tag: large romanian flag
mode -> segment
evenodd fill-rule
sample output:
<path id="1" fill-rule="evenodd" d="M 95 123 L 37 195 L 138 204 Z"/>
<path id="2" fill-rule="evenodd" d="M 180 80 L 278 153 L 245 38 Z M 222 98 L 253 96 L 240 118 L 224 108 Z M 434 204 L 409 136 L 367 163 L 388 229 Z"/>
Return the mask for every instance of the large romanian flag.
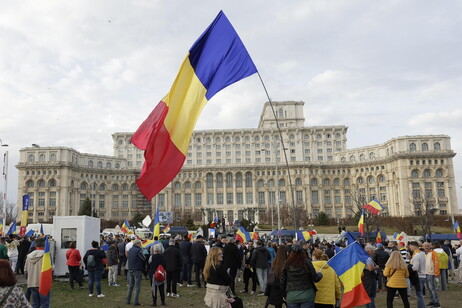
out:
<path id="1" fill-rule="evenodd" d="M 376 215 L 381 211 L 384 209 L 384 208 L 378 200 L 374 199 L 373 200 L 363 206 L 362 208 L 368 210 L 371 214 Z"/>
<path id="2" fill-rule="evenodd" d="M 131 142 L 144 152 L 145 160 L 140 176 L 136 182 L 140 190 L 149 201 L 168 184 L 180 171 L 186 156 L 191 135 L 201 111 L 208 101 L 220 90 L 236 82 L 257 72 L 256 68 L 245 47 L 224 13 L 221 11 L 212 23 L 191 47 L 169 92 L 159 103 L 131 138 Z"/>
<path id="3" fill-rule="evenodd" d="M 339 252 L 327 262 L 333 268 L 343 284 L 344 288 L 344 292 L 341 303 L 341 308 L 349 308 L 364 305 L 370 302 L 370 299 L 362 283 L 361 277 L 367 260 L 369 256 L 365 252 L 359 243 L 355 242 Z"/>
<path id="4" fill-rule="evenodd" d="M 126 220 L 125 220 L 121 228 L 121 231 L 125 233 L 127 233 L 130 227 L 129 222 Z"/>
<path id="5" fill-rule="evenodd" d="M 46 237 L 45 247 L 43 256 L 41 273 L 39 285 L 39 293 L 42 295 L 46 296 L 50 291 L 52 287 L 52 266 L 50 252 L 50 247 L 48 237 Z"/>
<path id="6" fill-rule="evenodd" d="M 313 237 L 311 236 L 316 234 L 316 231 L 296 231 L 296 234 L 297 240 L 300 240 L 308 242 Z"/>
<path id="7" fill-rule="evenodd" d="M 245 243 L 251 240 L 252 239 L 250 233 L 247 231 L 242 227 L 240 227 L 236 233 L 236 240 L 238 240 L 242 243 Z"/>

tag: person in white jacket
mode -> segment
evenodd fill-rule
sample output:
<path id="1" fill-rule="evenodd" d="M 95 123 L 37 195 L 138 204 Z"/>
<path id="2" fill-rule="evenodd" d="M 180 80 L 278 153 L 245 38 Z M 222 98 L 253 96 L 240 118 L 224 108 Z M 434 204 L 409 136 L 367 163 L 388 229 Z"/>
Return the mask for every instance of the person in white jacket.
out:
<path id="1" fill-rule="evenodd" d="M 415 290 L 417 302 L 417 308 L 426 308 L 425 300 L 423 296 L 423 292 L 426 281 L 426 273 L 425 271 L 426 267 L 426 263 L 425 254 L 420 251 L 418 243 L 414 241 L 409 243 L 409 247 L 412 252 L 412 257 L 410 261 L 413 271 L 417 272 L 419 279 L 419 286 L 415 286 Z"/>

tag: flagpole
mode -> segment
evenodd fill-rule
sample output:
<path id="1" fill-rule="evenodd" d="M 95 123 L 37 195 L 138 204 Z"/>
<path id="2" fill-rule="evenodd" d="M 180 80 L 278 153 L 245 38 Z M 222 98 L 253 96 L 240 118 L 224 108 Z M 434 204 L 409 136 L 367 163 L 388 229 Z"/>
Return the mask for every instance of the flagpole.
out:
<path id="1" fill-rule="evenodd" d="M 297 226 L 296 211 L 294 199 L 294 194 L 290 172 L 290 170 L 285 146 L 282 134 L 277 116 L 274 107 L 273 103 L 270 97 L 266 87 L 261 76 L 259 72 L 257 70 L 257 73 L 261 82 L 269 102 L 274 118 L 276 122 L 276 126 L 278 131 L 282 147 L 287 170 L 291 195 L 294 219 L 294 228 L 295 232 L 297 230 Z M 279 181 L 277 180 L 275 185 L 279 185 Z M 280 230 L 280 226 L 278 226 L 279 231 Z M 278 217 L 278 223 L 280 222 Z M 278 176 L 276 173 L 276 177 Z M 276 158 L 276 153 L 275 156 Z M 279 202 L 278 205 L 279 207 Z"/>

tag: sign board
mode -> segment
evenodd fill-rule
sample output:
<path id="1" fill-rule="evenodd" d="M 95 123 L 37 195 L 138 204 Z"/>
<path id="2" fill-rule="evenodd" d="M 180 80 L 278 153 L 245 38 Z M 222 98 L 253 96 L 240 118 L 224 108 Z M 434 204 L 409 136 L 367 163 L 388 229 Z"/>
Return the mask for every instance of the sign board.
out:
<path id="1" fill-rule="evenodd" d="M 159 220 L 161 224 L 173 224 L 173 212 L 163 211 L 159 211 Z"/>

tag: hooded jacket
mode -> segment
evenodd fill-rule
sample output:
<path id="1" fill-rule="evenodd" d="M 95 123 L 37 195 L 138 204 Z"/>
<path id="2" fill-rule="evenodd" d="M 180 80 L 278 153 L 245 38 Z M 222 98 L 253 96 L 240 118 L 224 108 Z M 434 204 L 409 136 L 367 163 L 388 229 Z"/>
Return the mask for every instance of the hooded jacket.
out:
<path id="1" fill-rule="evenodd" d="M 112 245 L 110 245 L 107 252 L 106 251 L 107 261 L 107 265 L 109 266 L 118 265 L 119 260 L 118 259 L 118 249 L 116 246 Z"/>
<path id="2" fill-rule="evenodd" d="M 268 251 L 265 246 L 261 246 L 254 249 L 252 255 L 251 259 L 251 263 L 252 267 L 263 269 L 266 269 L 267 267 L 268 260 L 270 259 L 270 255 Z"/>
<path id="3" fill-rule="evenodd" d="M 317 290 L 315 300 L 315 304 L 335 305 L 337 299 L 340 299 L 342 294 L 340 286 L 340 282 L 338 277 L 334 270 L 327 264 L 326 265 L 327 261 L 313 261 L 312 263 L 314 267 L 317 272 L 324 266 L 322 270 L 323 278 L 319 281 L 315 283 Z"/>
<path id="4" fill-rule="evenodd" d="M 25 265 L 25 273 L 27 273 L 27 286 L 28 288 L 33 287 L 39 287 L 40 278 L 41 274 L 44 251 L 43 249 L 38 249 L 31 252 L 28 256 L 27 254 Z"/>

